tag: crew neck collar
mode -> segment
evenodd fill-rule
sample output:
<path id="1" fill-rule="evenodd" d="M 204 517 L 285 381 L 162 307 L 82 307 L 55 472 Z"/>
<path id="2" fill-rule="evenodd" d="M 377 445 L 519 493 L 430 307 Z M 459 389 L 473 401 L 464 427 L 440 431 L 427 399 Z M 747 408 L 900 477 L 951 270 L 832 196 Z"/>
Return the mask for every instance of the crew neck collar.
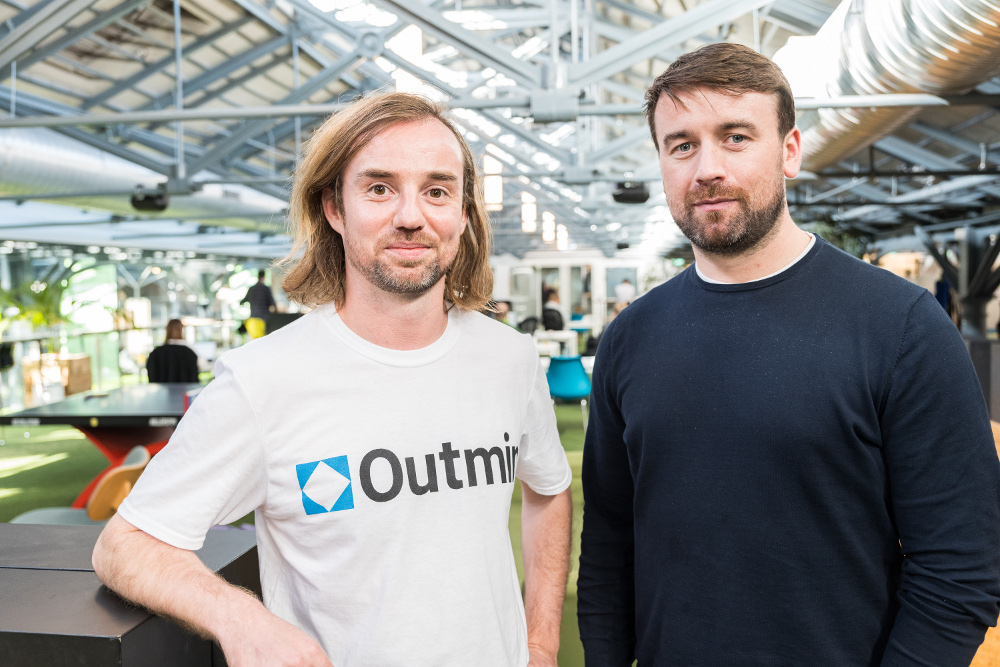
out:
<path id="1" fill-rule="evenodd" d="M 689 273 L 697 283 L 705 289 L 712 291 L 741 291 L 762 288 L 782 281 L 798 272 L 808 265 L 826 243 L 815 234 L 811 234 L 812 238 L 807 246 L 800 255 L 787 265 L 778 271 L 761 278 L 750 281 L 737 283 L 723 283 L 711 280 L 702 275 L 697 267 L 697 263 L 693 266 L 694 270 Z"/>
<path id="2" fill-rule="evenodd" d="M 361 337 L 348 327 L 339 316 L 333 304 L 327 304 L 316 309 L 340 340 L 351 349 L 361 355 L 383 365 L 403 367 L 416 367 L 432 363 L 443 357 L 453 347 L 459 336 L 464 312 L 457 306 L 449 304 L 447 324 L 445 330 L 439 338 L 428 346 L 414 350 L 395 350 L 379 346 Z"/>

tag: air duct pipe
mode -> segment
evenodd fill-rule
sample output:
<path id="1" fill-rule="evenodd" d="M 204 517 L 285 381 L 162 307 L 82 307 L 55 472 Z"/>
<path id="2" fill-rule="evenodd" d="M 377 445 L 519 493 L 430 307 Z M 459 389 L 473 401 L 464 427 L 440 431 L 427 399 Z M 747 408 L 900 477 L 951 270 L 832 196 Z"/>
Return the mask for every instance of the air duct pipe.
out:
<path id="1" fill-rule="evenodd" d="M 57 196 L 50 200 L 55 203 L 104 210 L 123 215 L 134 215 L 139 213 L 131 206 L 129 193 L 141 187 L 145 192 L 154 192 L 159 184 L 167 180 L 161 174 L 49 130 L 34 128 L 0 130 L 0 196 L 49 194 L 58 195 L 80 195 L 69 197 Z M 261 225 L 283 230 L 285 202 L 245 186 L 207 184 L 191 195 L 171 195 L 168 208 L 160 213 L 144 211 L 142 215 L 166 219 L 205 217 L 205 224 L 258 229 Z M 101 195 L 97 193 L 123 193 Z"/>
<path id="2" fill-rule="evenodd" d="M 836 61 L 816 96 L 869 95 L 898 93 L 963 94 L 1000 73 L 1000 5 L 994 0 L 845 0 L 823 26 L 811 46 L 825 48 Z M 803 112 L 797 121 L 803 136 L 804 169 L 816 171 L 837 163 L 890 133 L 918 113 L 920 108 L 822 108 Z M 774 60 L 794 71 L 793 55 L 778 53 Z"/>

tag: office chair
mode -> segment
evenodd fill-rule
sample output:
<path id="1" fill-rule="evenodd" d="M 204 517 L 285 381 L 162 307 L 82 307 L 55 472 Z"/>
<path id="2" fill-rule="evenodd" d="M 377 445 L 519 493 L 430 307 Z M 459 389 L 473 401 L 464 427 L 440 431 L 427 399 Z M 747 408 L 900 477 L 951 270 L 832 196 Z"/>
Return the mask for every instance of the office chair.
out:
<path id="1" fill-rule="evenodd" d="M 517 328 L 522 333 L 529 334 L 533 334 L 539 325 L 539 321 L 537 317 L 532 317 L 525 318 L 519 322 Z"/>
<path id="2" fill-rule="evenodd" d="M 108 471 L 97 483 L 85 508 L 56 507 L 35 509 L 14 517 L 9 523 L 60 525 L 102 525 L 113 515 L 130 491 L 150 460 L 150 454 L 144 445 L 132 448 L 122 463 Z"/>
<path id="3" fill-rule="evenodd" d="M 584 430 L 586 431 L 588 420 L 587 404 L 591 391 L 591 382 L 586 373 L 579 355 L 572 356 L 561 356 L 551 357 L 546 376 L 549 386 L 551 396 L 555 399 L 566 401 L 580 401 L 583 417 Z"/>

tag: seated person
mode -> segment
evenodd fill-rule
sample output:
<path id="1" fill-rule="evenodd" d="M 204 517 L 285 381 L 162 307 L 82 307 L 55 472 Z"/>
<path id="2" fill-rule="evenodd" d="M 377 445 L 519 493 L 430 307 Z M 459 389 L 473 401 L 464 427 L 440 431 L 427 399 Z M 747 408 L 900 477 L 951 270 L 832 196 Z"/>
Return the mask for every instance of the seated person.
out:
<path id="1" fill-rule="evenodd" d="M 189 347 L 183 338 L 183 327 L 181 321 L 177 319 L 172 319 L 167 323 L 165 344 L 155 349 L 150 353 L 146 365 L 149 382 L 198 382 L 198 357 L 195 351 Z"/>
<path id="2" fill-rule="evenodd" d="M 545 300 L 542 313 L 542 324 L 546 330 L 563 330 L 564 326 L 563 316 L 560 310 L 560 304 L 557 290 L 553 289 L 549 289 L 546 294 Z"/>

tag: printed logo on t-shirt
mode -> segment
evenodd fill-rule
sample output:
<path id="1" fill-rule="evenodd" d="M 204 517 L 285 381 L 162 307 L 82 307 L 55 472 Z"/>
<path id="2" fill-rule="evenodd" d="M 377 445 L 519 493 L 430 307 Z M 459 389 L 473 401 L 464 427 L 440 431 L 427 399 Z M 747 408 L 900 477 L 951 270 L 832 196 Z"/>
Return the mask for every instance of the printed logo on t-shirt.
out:
<path id="1" fill-rule="evenodd" d="M 422 456 L 425 470 L 417 471 L 419 457 L 405 457 L 402 462 L 396 454 L 389 449 L 377 448 L 370 451 L 361 458 L 357 479 L 365 496 L 375 502 L 387 502 L 396 498 L 407 484 L 411 494 L 417 496 L 441 491 L 446 487 L 452 490 L 475 487 L 483 483 L 487 485 L 513 483 L 516 470 L 518 447 L 509 445 L 460 450 L 453 448 L 451 442 L 443 442 L 440 451 Z M 303 506 L 307 515 L 319 514 L 354 508 L 352 482 L 347 455 L 297 465 L 296 470 L 302 495 Z M 444 480 L 439 485 L 438 468 L 439 460 L 443 468 Z M 509 443 L 509 434 L 504 432 L 504 441 Z M 464 476 L 459 460 L 464 458 Z"/>
<path id="2" fill-rule="evenodd" d="M 350 473 L 347 456 L 338 456 L 317 461 L 295 465 L 302 496 L 302 501 L 306 514 L 309 515 L 353 509 L 354 503 Z"/>

